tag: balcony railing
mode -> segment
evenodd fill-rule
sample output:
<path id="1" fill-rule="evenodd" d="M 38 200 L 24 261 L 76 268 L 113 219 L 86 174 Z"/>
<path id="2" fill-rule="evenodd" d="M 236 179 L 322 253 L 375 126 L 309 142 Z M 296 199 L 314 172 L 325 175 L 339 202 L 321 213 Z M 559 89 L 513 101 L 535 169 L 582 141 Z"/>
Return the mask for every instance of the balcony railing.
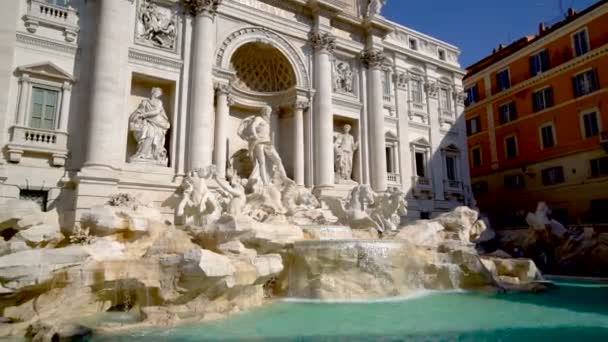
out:
<path id="1" fill-rule="evenodd" d="M 387 178 L 388 176 L 388 181 L 391 183 L 401 183 L 400 179 L 400 175 L 395 173 L 388 173 Z"/>
<path id="2" fill-rule="evenodd" d="M 449 196 L 450 194 L 459 196 L 463 194 L 464 193 L 463 184 L 463 183 L 459 181 L 446 179 L 445 181 L 444 179 L 444 190 Z"/>
<path id="3" fill-rule="evenodd" d="M 57 166 L 63 166 L 67 157 L 68 151 L 67 146 L 68 134 L 65 132 L 41 129 L 19 126 L 13 126 L 11 140 L 8 145 L 9 161 L 19 163 L 24 152 L 30 152 L 48 154 L 52 155 L 52 165 Z"/>
<path id="4" fill-rule="evenodd" d="M 77 32 L 79 31 L 78 24 L 78 12 L 73 8 L 69 6 L 65 7 L 50 4 L 42 0 L 30 0 L 28 11 L 24 18 L 26 30 L 31 33 L 35 33 L 41 24 L 51 27 L 60 29 L 64 31 L 65 40 L 72 43 L 76 38 Z"/>

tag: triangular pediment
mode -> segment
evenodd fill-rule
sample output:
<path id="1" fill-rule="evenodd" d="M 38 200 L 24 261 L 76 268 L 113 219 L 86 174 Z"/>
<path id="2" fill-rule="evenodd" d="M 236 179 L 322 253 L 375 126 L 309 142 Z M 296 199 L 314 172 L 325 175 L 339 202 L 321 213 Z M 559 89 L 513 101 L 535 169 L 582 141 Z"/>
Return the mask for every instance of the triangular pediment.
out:
<path id="1" fill-rule="evenodd" d="M 67 81 L 74 82 L 73 76 L 55 64 L 51 62 L 42 62 L 44 63 L 39 63 L 18 67 L 17 71 L 22 74 L 26 74 L 42 76 L 50 78 L 63 80 Z"/>
<path id="2" fill-rule="evenodd" d="M 431 147 L 430 143 L 424 138 L 420 138 L 410 143 L 417 146 L 426 147 Z"/>

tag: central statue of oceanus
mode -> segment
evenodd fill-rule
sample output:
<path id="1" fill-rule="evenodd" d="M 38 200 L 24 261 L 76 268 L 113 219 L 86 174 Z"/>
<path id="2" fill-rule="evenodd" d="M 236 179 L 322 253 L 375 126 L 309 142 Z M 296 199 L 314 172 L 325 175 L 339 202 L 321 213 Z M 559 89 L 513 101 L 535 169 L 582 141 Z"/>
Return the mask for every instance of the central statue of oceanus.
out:
<path id="1" fill-rule="evenodd" d="M 282 181 L 287 178 L 285 170 L 279 155 L 272 143 L 270 133 L 270 116 L 273 109 L 269 106 L 265 106 L 261 111 L 261 115 L 258 116 L 254 115 L 243 120 L 238 129 L 238 136 L 247 142 L 250 157 L 254 166 L 251 174 L 249 178 L 249 186 L 255 186 L 256 184 L 269 185 L 276 180 Z"/>

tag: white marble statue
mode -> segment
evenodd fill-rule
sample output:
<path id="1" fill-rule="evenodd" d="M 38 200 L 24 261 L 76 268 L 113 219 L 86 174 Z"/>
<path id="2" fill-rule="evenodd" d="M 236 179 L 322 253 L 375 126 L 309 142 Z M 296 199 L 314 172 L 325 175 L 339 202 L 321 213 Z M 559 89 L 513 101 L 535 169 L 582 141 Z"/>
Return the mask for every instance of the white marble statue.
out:
<path id="1" fill-rule="evenodd" d="M 165 147 L 165 135 L 170 126 L 169 120 L 166 114 L 161 100 L 162 92 L 160 88 L 154 87 L 151 91 L 151 95 L 149 99 L 145 99 L 141 101 L 137 109 L 130 115 L 129 122 L 129 128 L 134 137 L 137 142 L 137 150 L 130 160 L 132 162 L 142 161 L 149 162 L 166 166 L 168 161 L 167 154 Z"/>
<path id="2" fill-rule="evenodd" d="M 340 61 L 336 61 L 334 68 L 334 83 L 335 81 L 334 90 L 337 91 L 345 92 L 349 93 L 353 93 L 353 73 L 351 67 L 348 63 Z"/>
<path id="3" fill-rule="evenodd" d="M 230 184 L 226 183 L 226 181 L 218 177 L 217 173 L 214 173 L 213 177 L 222 190 L 222 195 L 228 198 L 229 202 L 227 206 L 226 211 L 228 214 L 236 216 L 244 213 L 247 199 L 244 185 L 241 178 L 237 174 L 232 175 L 230 180 Z"/>
<path id="4" fill-rule="evenodd" d="M 390 189 L 386 194 L 378 194 L 373 191 L 369 185 L 362 184 L 353 188 L 345 200 L 333 197 L 325 197 L 323 200 L 331 212 L 337 218 L 339 223 L 355 229 L 373 228 L 382 233 L 389 231 L 395 231 L 399 225 L 400 217 L 406 215 L 406 209 L 405 194 L 399 189 Z"/>
<path id="5" fill-rule="evenodd" d="M 371 17 L 380 15 L 383 7 L 386 3 L 389 0 L 369 0 L 366 15 L 367 17 Z"/>
<path id="6" fill-rule="evenodd" d="M 204 169 L 197 169 L 190 172 L 185 176 L 180 187 L 181 192 L 180 199 L 175 211 L 175 220 L 176 224 L 181 224 L 192 223 L 196 225 L 204 225 L 211 222 L 219 217 L 221 209 L 214 194 L 210 191 L 205 180 L 215 175 L 215 171 L 214 167 L 209 167 Z"/>
<path id="7" fill-rule="evenodd" d="M 138 15 L 138 22 L 140 26 L 139 30 L 138 39 L 163 48 L 172 49 L 175 47 L 176 37 L 176 30 L 175 15 L 168 16 L 161 12 L 157 5 L 149 1 L 142 1 Z"/>
<path id="8" fill-rule="evenodd" d="M 354 141 L 354 137 L 350 134 L 351 126 L 347 124 L 343 126 L 343 133 L 336 133 L 334 141 L 335 170 L 336 174 L 336 181 L 345 180 L 351 180 L 352 173 L 354 152 L 358 149 L 359 143 Z"/>
<path id="9" fill-rule="evenodd" d="M 253 115 L 243 120 L 238 129 L 238 135 L 244 140 L 248 142 L 249 155 L 253 163 L 253 169 L 249 179 L 251 187 L 258 183 L 265 185 L 269 185 L 277 178 L 281 180 L 287 178 L 282 161 L 271 140 L 270 127 L 270 117 L 272 110 L 270 106 L 265 106 L 262 110 L 259 116 Z"/>

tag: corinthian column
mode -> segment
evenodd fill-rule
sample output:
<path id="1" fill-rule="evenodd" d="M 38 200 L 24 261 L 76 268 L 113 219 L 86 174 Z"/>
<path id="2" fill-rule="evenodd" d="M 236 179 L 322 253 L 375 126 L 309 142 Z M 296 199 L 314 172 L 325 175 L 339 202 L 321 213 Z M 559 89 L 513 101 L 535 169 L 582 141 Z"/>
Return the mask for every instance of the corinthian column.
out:
<path id="1" fill-rule="evenodd" d="M 369 126 L 368 135 L 369 139 L 370 169 L 370 182 L 374 191 L 385 191 L 387 188 L 387 176 L 384 126 L 383 103 L 382 66 L 386 58 L 380 50 L 368 50 L 363 52 L 361 57 L 364 65 L 367 69 L 368 109 L 368 118 Z"/>
<path id="2" fill-rule="evenodd" d="M 213 58 L 215 47 L 215 33 L 214 20 L 218 6 L 221 4 L 222 0 L 183 0 L 184 6 L 194 17 L 192 57 L 190 100 L 189 114 L 190 118 L 189 147 L 189 164 L 191 169 L 212 165 L 212 155 L 214 139 L 214 119 L 213 115 L 214 89 L 212 76 Z"/>
<path id="3" fill-rule="evenodd" d="M 224 177 L 226 169 L 226 158 L 227 148 L 226 150 L 227 135 L 226 126 L 229 114 L 229 110 L 232 100 L 230 97 L 230 85 L 226 84 L 219 84 L 216 88 L 217 97 L 216 104 L 215 131 L 214 163 L 217 168 L 217 172 L 220 177 Z"/>
<path id="4" fill-rule="evenodd" d="M 333 132 L 332 77 L 331 58 L 335 44 L 335 37 L 329 33 L 317 32 L 310 33 L 310 41 L 315 51 L 314 56 L 314 76 L 316 92 L 314 104 L 314 109 L 315 117 L 313 125 L 314 129 L 315 167 L 315 175 L 314 179 L 315 187 L 320 188 L 332 187 L 334 184 L 334 165 Z"/>
<path id="5" fill-rule="evenodd" d="M 85 166 L 100 166 L 110 168 L 117 167 L 124 159 L 124 146 L 119 146 L 124 140 L 120 137 L 124 133 L 118 128 L 123 126 L 121 121 L 125 112 L 123 102 L 126 84 L 123 71 L 128 59 L 127 40 L 124 32 L 128 31 L 125 23 L 129 22 L 124 15 L 129 12 L 130 1 L 100 1 L 93 3 L 97 20 L 92 53 L 93 57 L 90 72 L 91 96 L 89 104 L 88 131 Z"/>
<path id="6" fill-rule="evenodd" d="M 304 132 L 304 110 L 309 107 L 309 101 L 297 101 L 294 107 L 294 118 L 293 122 L 294 136 L 293 155 L 294 161 L 293 165 L 294 169 L 294 181 L 299 185 L 304 185 L 305 171 L 305 160 L 304 155 L 305 151 Z"/>

